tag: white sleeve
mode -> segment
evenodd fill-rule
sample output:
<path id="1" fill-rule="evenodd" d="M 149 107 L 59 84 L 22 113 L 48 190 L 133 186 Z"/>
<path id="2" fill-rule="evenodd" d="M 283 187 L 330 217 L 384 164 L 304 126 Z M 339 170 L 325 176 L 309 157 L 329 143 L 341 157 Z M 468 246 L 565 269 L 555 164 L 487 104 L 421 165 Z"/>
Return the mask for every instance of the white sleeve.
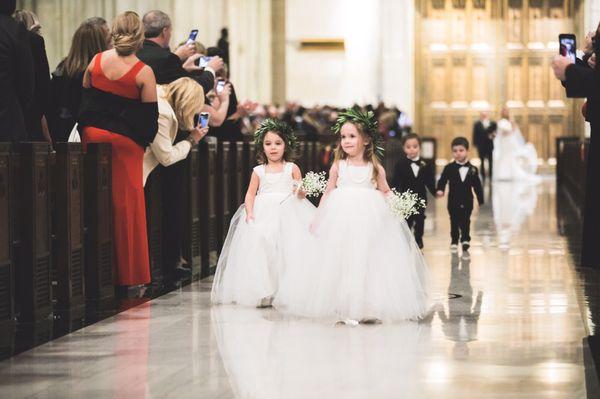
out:
<path id="1" fill-rule="evenodd" d="M 158 131 L 153 141 L 150 145 L 151 149 L 159 163 L 164 166 L 168 166 L 186 158 L 190 151 L 192 146 L 190 142 L 186 140 L 180 142 L 175 145 L 174 146 L 171 140 L 170 133 L 174 121 L 169 117 L 163 114 L 159 114 L 158 123 Z"/>

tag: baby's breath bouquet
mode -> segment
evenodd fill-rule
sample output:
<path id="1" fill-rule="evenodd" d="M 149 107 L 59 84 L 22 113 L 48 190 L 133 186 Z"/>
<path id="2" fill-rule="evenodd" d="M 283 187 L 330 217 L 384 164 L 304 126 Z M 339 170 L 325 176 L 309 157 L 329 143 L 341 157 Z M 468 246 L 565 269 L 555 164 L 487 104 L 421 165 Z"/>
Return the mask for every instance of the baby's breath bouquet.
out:
<path id="1" fill-rule="evenodd" d="M 389 202 L 390 208 L 394 216 L 400 217 L 407 219 L 411 216 L 417 214 L 426 207 L 425 200 L 420 198 L 418 195 L 410 190 L 400 193 L 394 188 L 393 188 L 388 200 Z"/>
<path id="2" fill-rule="evenodd" d="M 307 197 L 316 197 L 322 194 L 325 190 L 328 182 L 325 176 L 325 172 L 318 173 L 310 171 L 306 173 L 305 177 L 298 182 L 296 182 L 294 188 L 293 193 L 290 193 L 285 199 L 281 201 L 281 205 L 284 202 L 294 194 L 296 195 L 302 190 L 305 192 Z"/>
<path id="3" fill-rule="evenodd" d="M 303 190 L 306 194 L 307 197 L 316 197 L 322 194 L 325 190 L 328 182 L 325 176 L 325 172 L 316 173 L 316 172 L 311 171 L 306 173 L 305 177 L 301 180 L 296 190 L 296 192 Z"/>

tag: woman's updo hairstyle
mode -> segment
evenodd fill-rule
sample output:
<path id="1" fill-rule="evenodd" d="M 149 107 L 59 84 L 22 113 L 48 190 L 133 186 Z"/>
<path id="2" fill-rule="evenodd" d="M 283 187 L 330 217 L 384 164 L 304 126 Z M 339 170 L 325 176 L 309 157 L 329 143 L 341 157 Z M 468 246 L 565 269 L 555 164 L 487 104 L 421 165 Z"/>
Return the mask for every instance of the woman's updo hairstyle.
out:
<path id="1" fill-rule="evenodd" d="M 142 47 L 144 39 L 144 27 L 137 13 L 130 11 L 126 11 L 115 18 L 112 25 L 111 34 L 113 45 L 118 55 L 123 56 L 127 56 L 135 53 Z"/>

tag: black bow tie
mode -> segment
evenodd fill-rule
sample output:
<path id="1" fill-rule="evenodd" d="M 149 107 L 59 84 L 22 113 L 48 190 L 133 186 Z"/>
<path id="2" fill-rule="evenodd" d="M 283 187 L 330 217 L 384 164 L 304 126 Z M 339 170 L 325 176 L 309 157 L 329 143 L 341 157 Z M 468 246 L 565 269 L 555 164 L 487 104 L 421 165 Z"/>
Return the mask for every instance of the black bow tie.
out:
<path id="1" fill-rule="evenodd" d="M 411 164 L 415 164 L 419 166 L 420 166 L 420 160 L 409 160 Z"/>

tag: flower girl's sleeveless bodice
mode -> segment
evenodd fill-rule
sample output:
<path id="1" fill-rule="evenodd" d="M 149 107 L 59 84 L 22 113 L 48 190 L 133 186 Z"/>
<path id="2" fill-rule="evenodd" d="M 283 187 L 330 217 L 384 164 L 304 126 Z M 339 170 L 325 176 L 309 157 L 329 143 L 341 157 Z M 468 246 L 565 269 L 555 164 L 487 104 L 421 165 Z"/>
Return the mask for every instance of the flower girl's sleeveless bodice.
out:
<path id="1" fill-rule="evenodd" d="M 285 162 L 282 172 L 271 173 L 267 173 L 265 164 L 256 166 L 254 170 L 258 176 L 260 181 L 258 194 L 282 193 L 289 194 L 293 187 L 293 178 L 292 173 L 293 167 L 293 163 L 289 162 Z"/>
<path id="2" fill-rule="evenodd" d="M 373 175 L 373 164 L 369 163 L 365 166 L 357 166 L 349 165 L 345 159 L 338 162 L 338 173 L 337 188 L 356 188 L 375 189 L 376 185 L 373 181 L 372 177 Z"/>

